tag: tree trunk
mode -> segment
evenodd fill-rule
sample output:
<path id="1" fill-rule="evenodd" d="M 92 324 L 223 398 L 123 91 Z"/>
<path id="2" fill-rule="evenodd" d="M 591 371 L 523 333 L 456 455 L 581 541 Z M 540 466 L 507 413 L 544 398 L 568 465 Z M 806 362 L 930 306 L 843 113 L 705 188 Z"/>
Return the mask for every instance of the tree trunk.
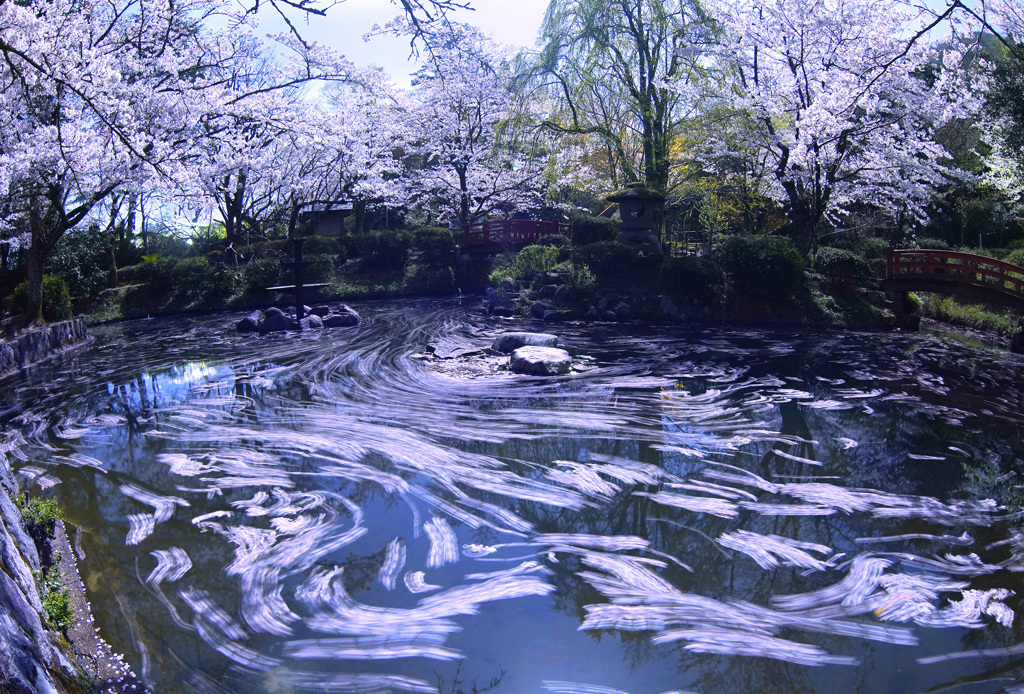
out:
<path id="1" fill-rule="evenodd" d="M 25 326 L 35 323 L 41 325 L 44 321 L 42 313 L 43 303 L 43 281 L 45 260 L 52 248 L 52 243 L 49 247 L 45 247 L 45 239 L 40 238 L 33 229 L 32 239 L 28 251 L 26 284 L 27 282 L 27 289 L 26 295 L 27 303 L 23 322 Z"/>
<path id="2" fill-rule="evenodd" d="M 456 171 L 459 177 L 460 191 L 460 228 L 465 229 L 469 223 L 469 214 L 470 202 L 468 189 L 466 168 L 457 166 Z"/>

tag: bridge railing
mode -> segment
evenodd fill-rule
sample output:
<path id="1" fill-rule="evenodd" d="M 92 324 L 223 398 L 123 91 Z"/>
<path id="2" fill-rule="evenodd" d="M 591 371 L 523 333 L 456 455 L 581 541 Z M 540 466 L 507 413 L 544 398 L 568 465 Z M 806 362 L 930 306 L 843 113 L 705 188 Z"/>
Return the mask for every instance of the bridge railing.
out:
<path id="1" fill-rule="evenodd" d="M 983 287 L 1012 295 L 1024 300 L 1024 268 L 996 259 L 974 254 L 942 250 L 918 249 L 891 249 L 887 251 L 886 280 L 912 279 L 917 280 L 927 279 Z"/>
<path id="2" fill-rule="evenodd" d="M 519 246 L 530 245 L 546 235 L 562 235 L 571 238 L 572 224 L 552 221 L 507 220 L 480 222 L 465 226 L 462 244 L 467 247 L 491 244 L 498 244 L 504 246 Z"/>

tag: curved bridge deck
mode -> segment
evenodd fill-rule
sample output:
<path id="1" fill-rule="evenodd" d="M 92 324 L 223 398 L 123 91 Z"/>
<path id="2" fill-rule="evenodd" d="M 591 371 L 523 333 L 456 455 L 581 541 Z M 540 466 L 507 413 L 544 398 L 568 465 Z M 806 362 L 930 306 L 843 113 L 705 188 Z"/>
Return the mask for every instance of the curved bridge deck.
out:
<path id="1" fill-rule="evenodd" d="M 973 299 L 1001 305 L 1024 312 L 1024 268 L 985 256 L 954 251 L 921 249 L 891 249 L 887 251 L 886 274 L 881 286 L 887 292 L 923 291 L 961 295 Z"/>
<path id="2" fill-rule="evenodd" d="M 554 221 L 509 220 L 480 222 L 464 227 L 462 249 L 464 253 L 478 255 L 494 254 L 510 250 L 516 250 L 535 243 L 542 237 L 552 235 L 561 235 L 571 238 L 573 224 Z"/>

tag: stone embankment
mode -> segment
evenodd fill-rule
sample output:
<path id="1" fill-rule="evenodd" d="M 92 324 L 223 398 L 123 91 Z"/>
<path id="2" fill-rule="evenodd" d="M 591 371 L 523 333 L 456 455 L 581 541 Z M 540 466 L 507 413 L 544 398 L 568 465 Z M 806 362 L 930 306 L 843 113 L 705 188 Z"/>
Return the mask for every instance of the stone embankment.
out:
<path id="1" fill-rule="evenodd" d="M 86 322 L 82 316 L 72 320 L 64 321 L 22 331 L 11 337 L 0 341 L 0 379 L 21 369 L 47 360 L 73 347 L 84 343 L 88 338 Z"/>
<path id="2" fill-rule="evenodd" d="M 26 529 L 21 512 L 13 500 L 18 493 L 18 485 L 4 454 L 0 452 L 0 692 L 8 694 L 141 694 L 148 691 L 129 668 L 98 635 L 62 522 L 57 520 L 54 536 L 42 545 Z M 68 588 L 73 611 L 71 626 L 61 634 L 48 622 L 39 581 L 53 564 L 58 567 L 63 585 Z"/>

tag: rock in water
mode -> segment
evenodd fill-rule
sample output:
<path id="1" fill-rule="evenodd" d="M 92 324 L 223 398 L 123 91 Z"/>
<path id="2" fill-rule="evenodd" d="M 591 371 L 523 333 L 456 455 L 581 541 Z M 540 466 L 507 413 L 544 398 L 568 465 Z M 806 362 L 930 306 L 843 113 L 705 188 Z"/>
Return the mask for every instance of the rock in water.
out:
<path id="1" fill-rule="evenodd" d="M 261 324 L 265 317 L 263 312 L 259 310 L 255 310 L 245 317 L 240 320 L 236 326 L 237 332 L 258 332 Z"/>
<path id="2" fill-rule="evenodd" d="M 323 318 L 323 324 L 327 327 L 348 327 L 358 325 L 361 321 L 359 314 L 357 312 L 346 305 L 342 304 L 337 308 L 335 312 L 328 315 Z"/>
<path id="3" fill-rule="evenodd" d="M 544 333 L 516 332 L 507 332 L 499 335 L 495 338 L 491 346 L 491 351 L 499 353 L 512 353 L 518 348 L 526 346 L 549 347 L 556 347 L 558 340 L 557 336 Z"/>
<path id="4" fill-rule="evenodd" d="M 571 359 L 567 351 L 552 347 L 526 346 L 517 349 L 513 352 L 510 361 L 511 370 L 516 373 L 543 376 L 563 375 L 569 372 L 571 364 Z"/>
<path id="5" fill-rule="evenodd" d="M 321 329 L 325 326 L 322 320 L 317 314 L 312 314 L 305 316 L 300 322 L 300 329 L 304 330 L 317 329 Z"/>
<path id="6" fill-rule="evenodd" d="M 260 335 L 270 332 L 284 331 L 296 329 L 295 321 L 278 308 L 269 308 L 265 313 L 265 318 L 259 326 Z"/>

